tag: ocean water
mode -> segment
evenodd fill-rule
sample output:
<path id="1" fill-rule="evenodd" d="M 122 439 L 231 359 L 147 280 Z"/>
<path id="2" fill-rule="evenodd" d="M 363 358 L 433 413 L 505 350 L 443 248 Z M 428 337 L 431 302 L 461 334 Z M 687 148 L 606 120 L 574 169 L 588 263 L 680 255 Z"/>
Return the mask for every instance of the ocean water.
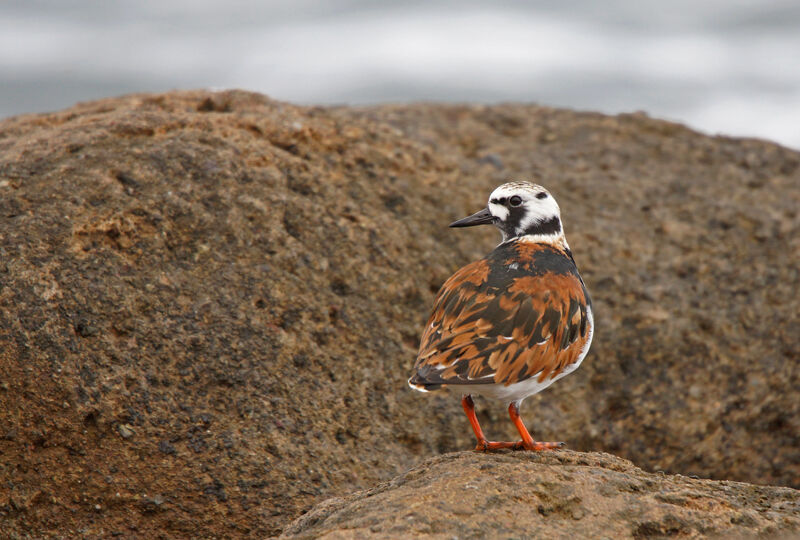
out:
<path id="1" fill-rule="evenodd" d="M 460 102 L 528 102 L 612 113 L 642 110 L 653 116 L 679 121 L 705 132 L 766 138 L 800 149 L 800 0 L 561 1 L 432 1 L 302 0 L 291 1 L 197 0 L 1 0 L 0 5 L 0 116 L 60 109 L 79 101 L 140 91 L 162 91 L 177 88 L 245 88 L 297 103 L 338 104 L 427 101 Z"/>

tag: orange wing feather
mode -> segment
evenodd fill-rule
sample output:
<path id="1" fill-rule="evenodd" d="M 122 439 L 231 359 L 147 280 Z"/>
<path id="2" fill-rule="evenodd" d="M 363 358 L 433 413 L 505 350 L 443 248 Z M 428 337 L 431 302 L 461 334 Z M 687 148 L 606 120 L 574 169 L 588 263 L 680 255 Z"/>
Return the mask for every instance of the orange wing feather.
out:
<path id="1" fill-rule="evenodd" d="M 442 286 L 423 334 L 412 383 L 433 389 L 441 385 L 512 384 L 536 376 L 540 382 L 558 375 L 568 366 L 576 362 L 590 337 L 592 324 L 587 313 L 590 300 L 570 256 L 549 246 L 520 243 L 513 246 L 500 247 L 486 258 L 463 267 Z"/>

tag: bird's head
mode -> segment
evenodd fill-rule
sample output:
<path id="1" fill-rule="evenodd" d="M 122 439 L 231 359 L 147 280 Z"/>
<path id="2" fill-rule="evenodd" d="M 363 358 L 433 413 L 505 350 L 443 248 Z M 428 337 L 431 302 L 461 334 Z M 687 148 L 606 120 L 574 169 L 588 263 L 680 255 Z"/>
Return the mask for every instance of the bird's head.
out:
<path id="1" fill-rule="evenodd" d="M 504 242 L 516 238 L 523 240 L 551 243 L 562 243 L 566 246 L 560 215 L 560 208 L 551 194 L 543 186 L 523 181 L 505 183 L 496 188 L 491 194 L 486 208 L 470 216 L 451 223 L 449 227 L 465 227 L 486 224 L 492 224 L 500 229 Z"/>

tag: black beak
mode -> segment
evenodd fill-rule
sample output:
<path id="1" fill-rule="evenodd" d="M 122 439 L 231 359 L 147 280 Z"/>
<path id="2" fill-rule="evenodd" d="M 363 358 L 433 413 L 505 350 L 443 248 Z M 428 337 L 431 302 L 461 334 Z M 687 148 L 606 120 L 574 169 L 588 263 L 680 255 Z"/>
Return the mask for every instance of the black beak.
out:
<path id="1" fill-rule="evenodd" d="M 494 223 L 495 218 L 491 213 L 488 208 L 484 208 L 484 209 L 472 215 L 456 221 L 450 224 L 449 227 L 467 227 Z"/>

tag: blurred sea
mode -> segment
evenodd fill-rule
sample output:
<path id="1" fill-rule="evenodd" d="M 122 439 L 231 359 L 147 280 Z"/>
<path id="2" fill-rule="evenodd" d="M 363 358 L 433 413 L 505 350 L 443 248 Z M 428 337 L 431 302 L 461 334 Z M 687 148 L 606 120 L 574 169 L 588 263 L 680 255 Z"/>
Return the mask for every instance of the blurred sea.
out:
<path id="1" fill-rule="evenodd" d="M 643 110 L 654 116 L 680 121 L 705 132 L 768 138 L 800 149 L 800 0 L 561 1 L 432 1 L 302 0 L 291 1 L 197 0 L 1 0 L 0 5 L 0 116 L 56 110 L 80 101 L 133 92 L 189 88 L 245 88 L 297 103 L 354 104 L 419 101 L 528 102 L 612 113 Z"/>

